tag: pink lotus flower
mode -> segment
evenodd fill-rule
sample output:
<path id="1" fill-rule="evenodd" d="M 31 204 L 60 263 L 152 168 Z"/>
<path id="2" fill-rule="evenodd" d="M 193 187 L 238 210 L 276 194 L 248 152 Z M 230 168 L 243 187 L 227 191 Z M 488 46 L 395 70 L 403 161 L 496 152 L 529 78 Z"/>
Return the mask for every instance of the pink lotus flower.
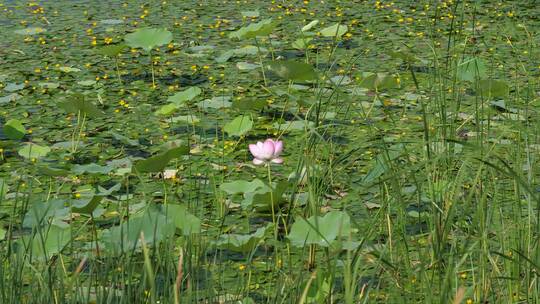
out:
<path id="1" fill-rule="evenodd" d="M 263 142 L 257 142 L 257 144 L 250 144 L 249 149 L 251 153 L 254 157 L 253 162 L 256 166 L 257 165 L 265 164 L 269 162 L 280 164 L 283 163 L 283 159 L 279 157 L 283 149 L 283 141 L 275 141 L 272 139 L 268 139 Z"/>

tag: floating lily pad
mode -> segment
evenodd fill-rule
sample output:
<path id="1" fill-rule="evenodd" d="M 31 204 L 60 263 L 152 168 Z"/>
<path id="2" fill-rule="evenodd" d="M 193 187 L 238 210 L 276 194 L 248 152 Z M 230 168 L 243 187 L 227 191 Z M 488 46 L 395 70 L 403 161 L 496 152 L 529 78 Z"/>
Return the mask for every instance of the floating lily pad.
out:
<path id="1" fill-rule="evenodd" d="M 87 87 L 92 86 L 96 84 L 96 81 L 94 80 L 81 80 L 83 81 L 78 81 L 77 84 L 79 84 L 79 85 Z"/>
<path id="2" fill-rule="evenodd" d="M 4 88 L 5 91 L 10 92 L 14 92 L 19 91 L 25 88 L 25 84 L 23 83 L 19 84 L 13 83 L 8 83 Z"/>
<path id="3" fill-rule="evenodd" d="M 219 96 L 217 97 L 212 97 L 214 98 L 204 100 L 198 103 L 197 102 L 197 106 L 204 109 L 211 108 L 215 109 L 226 108 L 230 107 L 232 105 L 231 98 L 230 96 Z"/>
<path id="4" fill-rule="evenodd" d="M 69 97 L 65 100 L 58 103 L 59 107 L 65 110 L 66 112 L 76 114 L 80 113 L 85 114 L 90 117 L 98 117 L 103 115 L 103 113 L 96 105 L 91 102 L 83 95 L 78 94 Z"/>
<path id="5" fill-rule="evenodd" d="M 458 79 L 465 81 L 473 82 L 477 79 L 484 79 L 487 75 L 486 73 L 487 69 L 484 63 L 481 59 L 477 58 L 467 58 L 459 63 L 457 67 L 457 75 Z"/>
<path id="6" fill-rule="evenodd" d="M 112 57 L 119 55 L 121 52 L 127 48 L 127 45 L 123 44 L 120 44 L 116 45 L 107 45 L 100 48 L 96 51 L 99 54 L 107 56 Z"/>
<path id="7" fill-rule="evenodd" d="M 202 90 L 198 87 L 190 87 L 185 90 L 181 91 L 172 96 L 171 96 L 166 100 L 177 105 L 180 105 L 187 101 L 190 101 L 202 93 Z"/>
<path id="8" fill-rule="evenodd" d="M 140 161 L 135 164 L 135 168 L 138 172 L 142 173 L 153 172 L 160 172 L 164 170 L 168 163 L 172 160 L 180 157 L 189 153 L 189 146 L 180 146 L 182 147 L 177 147 L 151 157 Z"/>
<path id="9" fill-rule="evenodd" d="M 45 28 L 37 27 L 27 27 L 29 28 L 19 29 L 14 31 L 14 33 L 21 35 L 34 35 L 43 33 L 47 32 Z"/>
<path id="10" fill-rule="evenodd" d="M 196 124 L 200 122 L 200 120 L 197 116 L 193 115 L 179 115 L 181 116 L 176 116 L 171 118 L 171 121 L 174 123 L 181 122 L 189 124 Z"/>
<path id="11" fill-rule="evenodd" d="M 254 64 L 246 62 L 238 62 L 236 65 L 239 70 L 251 70 L 255 69 L 260 68 L 260 65 L 258 64 Z"/>
<path id="12" fill-rule="evenodd" d="M 6 104 L 17 100 L 22 97 L 20 95 L 16 93 L 12 93 L 12 94 L 6 96 L 0 97 L 0 104 Z"/>
<path id="13" fill-rule="evenodd" d="M 139 29 L 133 33 L 128 34 L 124 37 L 127 45 L 133 48 L 141 48 L 147 52 L 151 51 L 155 47 L 167 44 L 172 41 L 172 33 L 164 29 L 144 28 Z"/>
<path id="14" fill-rule="evenodd" d="M 240 115 L 224 126 L 223 130 L 228 134 L 231 136 L 240 136 L 244 135 L 251 130 L 253 126 L 253 122 L 250 116 L 246 115 Z"/>
<path id="15" fill-rule="evenodd" d="M 59 83 L 47 82 L 42 82 L 38 84 L 41 88 L 48 89 L 57 89 L 60 85 Z"/>
<path id="16" fill-rule="evenodd" d="M 325 28 L 320 31 L 321 35 L 325 37 L 336 37 L 338 38 L 344 35 L 348 31 L 348 27 L 346 25 L 342 25 L 337 23 L 333 25 Z"/>
<path id="17" fill-rule="evenodd" d="M 110 25 L 116 25 L 124 23 L 122 20 L 118 19 L 105 19 L 100 21 L 101 24 Z"/>
<path id="18" fill-rule="evenodd" d="M 256 18 L 260 16 L 260 14 L 259 10 L 255 10 L 253 11 L 242 11 L 241 13 L 243 17 L 252 18 Z"/>
<path id="19" fill-rule="evenodd" d="M 141 213 L 132 216 L 122 224 L 103 231 L 101 238 L 104 244 L 106 249 L 112 253 L 130 252 L 142 245 L 143 238 L 146 245 L 158 244 L 165 240 L 170 240 L 173 236 L 176 230 L 176 226 L 172 218 L 167 216 L 160 211 L 157 207 L 149 206 Z"/>
<path id="20" fill-rule="evenodd" d="M 234 194 L 254 192 L 258 189 L 265 187 L 265 185 L 262 181 L 258 179 L 254 179 L 254 180 L 249 182 L 244 180 L 238 180 L 221 184 L 220 189 L 224 191 L 229 194 Z"/>
<path id="21" fill-rule="evenodd" d="M 253 23 L 247 26 L 243 27 L 229 35 L 230 38 L 243 39 L 249 39 L 254 38 L 258 36 L 265 36 L 271 34 L 274 29 L 277 25 L 270 19 L 266 19 L 257 23 Z"/>
<path id="22" fill-rule="evenodd" d="M 58 70 L 62 72 L 67 73 L 80 72 L 81 70 L 77 68 L 65 66 L 61 66 L 63 67 L 59 67 Z"/>
<path id="23" fill-rule="evenodd" d="M 69 243 L 72 237 L 72 232 L 70 226 L 62 227 L 52 224 L 39 230 L 42 231 L 25 237 L 21 241 L 26 248 L 28 248 L 28 253 L 31 258 L 43 261 L 51 258 L 62 251 Z"/>
<path id="24" fill-rule="evenodd" d="M 319 20 L 313 20 L 303 27 L 302 27 L 301 31 L 304 32 L 306 32 L 310 30 L 319 23 Z"/>
<path id="25" fill-rule="evenodd" d="M 180 107 L 181 106 L 175 103 L 170 103 L 160 107 L 155 113 L 156 115 L 167 116 L 172 114 L 177 111 Z"/>
<path id="26" fill-rule="evenodd" d="M 342 211 L 332 211 L 322 216 L 313 216 L 307 219 L 297 218 L 295 222 L 292 226 L 289 234 L 287 237 L 291 242 L 291 244 L 297 247 L 303 247 L 307 245 L 316 244 L 325 247 L 329 247 L 333 241 L 340 237 L 348 236 L 351 231 L 350 218 L 348 214 Z"/>
<path id="27" fill-rule="evenodd" d="M 32 159 L 37 159 L 46 156 L 51 150 L 50 148 L 46 146 L 41 146 L 36 144 L 30 143 L 26 143 L 20 150 L 19 148 L 18 154 L 23 157 L 25 158 Z"/>
<path id="28" fill-rule="evenodd" d="M 269 226 L 257 229 L 257 231 L 252 234 L 245 235 L 235 234 L 231 234 L 221 235 L 215 244 L 218 248 L 225 249 L 238 252 L 249 252 L 255 249 L 264 237 L 267 230 Z"/>
<path id="29" fill-rule="evenodd" d="M 508 84 L 504 81 L 488 79 L 483 79 L 478 82 L 478 86 L 482 95 L 489 98 L 498 97 L 507 97 L 509 93 L 509 88 Z"/>
<path id="30" fill-rule="evenodd" d="M 306 63 L 297 61 L 287 60 L 289 61 L 276 61 L 272 62 L 267 65 L 268 70 L 274 73 L 280 77 L 285 79 L 295 81 L 305 81 L 316 80 L 318 77 L 317 73 L 314 68 L 310 65 Z"/>
<path id="31" fill-rule="evenodd" d="M 169 219 L 175 224 L 176 228 L 180 229 L 183 235 L 188 235 L 201 232 L 201 220 L 192 214 L 188 211 L 185 205 L 168 204 L 161 206 L 160 211 Z"/>
<path id="32" fill-rule="evenodd" d="M 9 119 L 5 124 L 3 128 L 4 134 L 9 138 L 14 140 L 18 140 L 22 139 L 25 135 L 26 134 L 26 130 L 20 121 L 16 119 Z"/>

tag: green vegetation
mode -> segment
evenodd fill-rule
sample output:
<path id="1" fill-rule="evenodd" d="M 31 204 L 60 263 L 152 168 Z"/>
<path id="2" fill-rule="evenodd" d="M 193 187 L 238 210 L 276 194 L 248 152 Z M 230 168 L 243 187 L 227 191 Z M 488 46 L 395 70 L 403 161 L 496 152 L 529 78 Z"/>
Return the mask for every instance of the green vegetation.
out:
<path id="1" fill-rule="evenodd" d="M 216 1 L 4 1 L 0 4 L 0 303 L 468 303 L 537 303 L 540 298 L 540 184 L 538 180 L 539 151 L 540 60 L 538 8 L 534 1 L 337 1 Z"/>

